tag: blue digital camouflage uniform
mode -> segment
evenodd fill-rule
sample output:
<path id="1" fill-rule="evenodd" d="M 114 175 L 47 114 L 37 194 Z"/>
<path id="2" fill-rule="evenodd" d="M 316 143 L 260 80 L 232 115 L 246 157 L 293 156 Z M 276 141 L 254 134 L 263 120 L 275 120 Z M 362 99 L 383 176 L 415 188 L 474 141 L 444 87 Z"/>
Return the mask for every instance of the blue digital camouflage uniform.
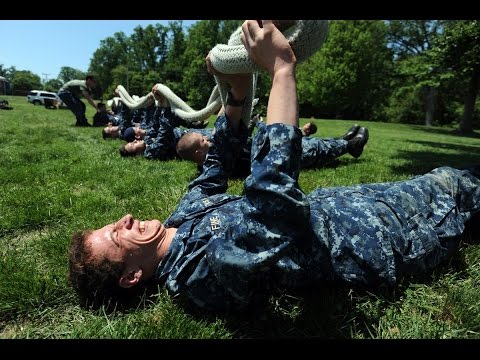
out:
<path id="1" fill-rule="evenodd" d="M 347 153 L 347 149 L 348 141 L 343 139 L 325 138 L 311 137 L 303 136 L 301 142 L 302 151 L 300 161 L 300 166 L 302 169 L 320 166 L 323 166 L 334 160 L 338 157 Z M 265 123 L 261 122 L 256 123 L 257 128 L 266 127 Z"/>
<path id="2" fill-rule="evenodd" d="M 300 165 L 301 169 L 324 166 L 332 162 L 338 157 L 347 153 L 348 151 L 348 141 L 343 139 L 325 138 L 311 137 L 303 136 L 301 142 L 302 151 L 300 159 Z M 251 164 L 250 160 L 251 144 L 251 137 L 246 139 L 243 153 L 236 155 L 234 162 L 231 167 L 234 171 L 227 175 L 236 177 L 244 178 L 250 174 L 250 170 Z M 255 126 L 259 129 L 266 126 L 264 122 L 257 122 Z M 251 132 L 248 136 L 252 136 Z"/>
<path id="3" fill-rule="evenodd" d="M 141 108 L 139 109 L 130 109 L 131 111 L 131 122 L 134 123 L 140 124 L 141 122 L 146 109 L 147 108 Z"/>
<path id="4" fill-rule="evenodd" d="M 131 127 L 132 125 L 132 121 L 131 110 L 120 100 L 119 100 L 117 108 L 117 113 L 114 118 L 112 122 L 113 125 L 119 127 L 119 132 L 118 137 L 119 139 L 123 139 L 124 134 L 127 128 Z"/>
<path id="5" fill-rule="evenodd" d="M 176 146 L 181 136 L 188 132 L 197 132 L 207 137 L 211 136 L 212 129 L 182 129 L 178 127 L 183 120 L 173 114 L 170 107 L 158 108 L 156 114 L 159 115 L 155 122 L 156 129 L 153 127 L 147 130 L 144 140 L 147 148 L 144 151 L 144 157 L 148 159 L 167 160 L 177 157 Z"/>
<path id="6" fill-rule="evenodd" d="M 301 141 L 302 143 L 302 151 L 300 164 L 301 169 L 327 165 L 338 157 L 347 153 L 348 152 L 347 147 L 348 141 L 343 139 L 309 137 L 303 136 Z"/>
<path id="7" fill-rule="evenodd" d="M 302 134 L 298 128 L 281 124 L 274 124 L 259 130 L 254 139 L 252 150 L 252 174 L 245 180 L 245 196 L 225 195 L 227 184 L 222 165 L 224 152 L 232 151 L 229 140 L 233 135 L 223 114 L 215 124 L 214 141 L 205 161 L 203 173 L 189 185 L 189 191 L 181 200 L 176 210 L 165 222 L 165 226 L 178 228 L 177 232 L 167 252 L 157 268 L 156 278 L 173 296 L 187 299 L 200 308 L 217 310 L 243 307 L 256 301 L 259 296 L 277 288 L 291 289 L 325 280 L 343 280 L 349 283 L 373 286 L 394 284 L 400 275 L 420 272 L 433 268 L 451 255 L 466 222 L 480 207 L 480 180 L 469 172 L 446 167 L 436 169 L 425 175 L 406 181 L 390 183 L 319 189 L 307 196 L 300 189 L 297 182 L 300 166 L 301 142 Z"/>
<path id="8" fill-rule="evenodd" d="M 142 109 L 136 109 L 132 110 L 120 100 L 118 107 L 119 114 L 115 118 L 113 125 L 119 126 L 119 133 L 118 138 L 123 140 L 125 132 L 128 128 L 138 124 L 141 126 L 147 122 L 153 121 L 155 109 L 156 109 L 154 104 Z"/>
<path id="9" fill-rule="evenodd" d="M 157 111 L 161 112 L 161 107 L 156 107 L 154 102 L 148 106 L 146 108 L 142 109 L 141 115 L 140 128 L 148 130 L 150 127 L 158 128 L 158 122 L 157 117 L 158 119 Z"/>
<path id="10" fill-rule="evenodd" d="M 123 124 L 124 122 L 129 121 L 130 117 L 130 109 L 120 100 L 119 99 L 115 114 L 112 124 L 115 126 L 119 126 Z"/>
<path id="11" fill-rule="evenodd" d="M 93 126 L 107 126 L 109 122 L 112 122 L 112 125 L 115 119 L 114 115 L 111 115 L 106 112 L 96 112 L 94 116 L 93 117 Z"/>

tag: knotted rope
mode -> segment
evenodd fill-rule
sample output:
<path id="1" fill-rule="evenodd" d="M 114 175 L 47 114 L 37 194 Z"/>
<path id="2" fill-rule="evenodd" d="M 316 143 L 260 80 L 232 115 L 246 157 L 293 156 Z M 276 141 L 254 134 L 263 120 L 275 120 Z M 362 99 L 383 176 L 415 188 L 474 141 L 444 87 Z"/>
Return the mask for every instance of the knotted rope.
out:
<path id="1" fill-rule="evenodd" d="M 227 45 L 223 44 L 218 44 L 211 50 L 210 57 L 211 62 L 214 68 L 220 72 L 225 74 L 248 73 L 252 73 L 249 89 L 242 112 L 242 118 L 246 125 L 251 117 L 252 109 L 252 102 L 255 95 L 257 74 L 259 69 L 251 60 L 241 40 L 242 30 L 240 26 L 230 37 Z M 326 39 L 328 32 L 328 20 L 298 20 L 293 21 L 294 25 L 282 31 L 294 51 L 298 63 L 307 59 L 319 49 Z M 223 105 L 225 106 L 228 89 L 228 85 L 215 76 L 222 100 Z"/>

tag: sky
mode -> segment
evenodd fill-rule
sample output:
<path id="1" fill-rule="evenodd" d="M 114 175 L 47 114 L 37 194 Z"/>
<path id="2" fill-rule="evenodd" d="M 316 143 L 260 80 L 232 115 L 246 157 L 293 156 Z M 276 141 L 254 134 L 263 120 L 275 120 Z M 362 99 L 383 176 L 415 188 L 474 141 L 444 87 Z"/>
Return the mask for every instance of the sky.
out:
<path id="1" fill-rule="evenodd" d="M 132 34 L 135 27 L 140 26 L 145 27 L 150 24 L 157 24 L 168 25 L 168 20 L 0 20 L 0 63 L 6 68 L 13 66 L 18 70 L 28 70 L 38 75 L 44 81 L 58 77 L 61 67 L 67 66 L 87 72 L 93 52 L 100 46 L 100 41 L 111 36 L 116 32 L 122 31 L 128 36 Z M 184 20 L 183 24 L 186 28 L 197 20 Z"/>

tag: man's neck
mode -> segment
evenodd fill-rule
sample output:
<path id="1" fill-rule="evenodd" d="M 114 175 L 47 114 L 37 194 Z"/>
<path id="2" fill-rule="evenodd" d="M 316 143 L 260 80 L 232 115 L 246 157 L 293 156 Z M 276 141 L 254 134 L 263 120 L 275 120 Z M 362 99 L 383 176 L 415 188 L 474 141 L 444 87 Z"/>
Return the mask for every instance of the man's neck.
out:
<path id="1" fill-rule="evenodd" d="M 158 253 L 162 260 L 168 250 L 169 247 L 172 242 L 175 235 L 177 231 L 177 228 L 166 228 L 165 230 L 165 234 L 164 238 L 161 243 L 160 246 Z"/>

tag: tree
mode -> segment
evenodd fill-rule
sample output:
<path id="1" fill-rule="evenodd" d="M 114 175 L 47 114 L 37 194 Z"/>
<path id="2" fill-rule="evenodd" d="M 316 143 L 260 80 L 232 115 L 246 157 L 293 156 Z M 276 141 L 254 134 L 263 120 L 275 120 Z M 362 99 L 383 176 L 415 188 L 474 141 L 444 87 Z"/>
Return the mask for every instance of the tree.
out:
<path id="1" fill-rule="evenodd" d="M 182 21 L 171 21 L 167 27 L 157 23 L 155 26 L 150 25 L 145 28 L 137 27 L 129 38 L 123 33 L 115 33 L 113 37 L 109 37 L 100 42 L 100 46 L 94 53 L 88 70 L 97 76 L 97 88 L 100 84 L 104 90 L 104 95 L 111 97 L 111 92 L 119 84 L 124 85 L 131 94 L 136 93 L 141 96 L 150 91 L 153 85 L 160 82 L 165 84 L 181 97 L 190 100 L 192 106 L 197 107 L 204 106 L 215 83 L 212 76 L 206 71 L 205 57 L 210 49 L 218 43 L 226 43 L 232 31 L 242 23 L 238 20 L 231 20 L 226 21 L 214 20 L 210 21 L 201 21 L 193 25 L 189 30 L 189 36 L 185 38 Z"/>
<path id="2" fill-rule="evenodd" d="M 183 25 L 182 21 L 169 21 L 169 28 L 172 35 L 169 39 L 168 44 L 168 50 L 164 66 L 159 78 L 156 79 L 154 83 L 163 83 L 179 96 L 185 99 L 186 93 L 182 85 L 183 73 L 186 66 L 185 62 L 186 58 L 183 56 L 186 47 L 185 34 L 183 30 Z"/>
<path id="3" fill-rule="evenodd" d="M 444 36 L 440 39 L 436 56 L 440 63 L 452 69 L 458 79 L 468 82 L 464 92 L 464 110 L 462 119 L 459 128 L 459 132 L 466 134 L 473 133 L 473 119 L 476 99 L 480 86 L 480 21 L 476 20 L 461 20 L 456 21 L 452 21 L 446 26 Z"/>
<path id="4" fill-rule="evenodd" d="M 434 118 L 437 99 L 437 89 L 440 85 L 442 71 L 436 67 L 429 53 L 442 30 L 445 22 L 436 20 L 393 20 L 388 22 L 388 39 L 396 58 L 396 63 L 400 65 L 396 67 L 397 77 L 401 79 L 396 85 L 407 88 L 393 94 L 399 94 L 406 95 L 407 90 L 419 94 L 423 94 L 425 109 L 425 125 L 432 125 Z M 411 111 L 411 109 L 405 109 L 406 112 Z"/>
<path id="5" fill-rule="evenodd" d="M 205 58 L 209 51 L 218 43 L 227 43 L 228 39 L 231 34 L 242 22 L 239 20 L 202 20 L 192 25 L 189 29 L 185 50 L 182 61 L 185 65 L 182 73 L 183 77 L 182 86 L 185 90 L 187 99 L 193 108 L 201 108 L 205 105 L 215 84 L 214 78 L 206 71 Z"/>
<path id="6" fill-rule="evenodd" d="M 8 67 L 10 68 L 5 68 L 3 64 L 0 64 L 0 76 L 5 77 L 7 80 L 12 81 L 16 71 L 16 69 L 14 66 Z"/>
<path id="7" fill-rule="evenodd" d="M 118 65 L 118 66 L 114 68 L 111 72 L 112 82 L 108 88 L 106 88 L 106 90 L 105 94 L 107 98 L 111 98 L 116 87 L 121 84 L 121 85 L 126 86 L 127 82 L 127 67 L 124 65 Z"/>
<path id="8" fill-rule="evenodd" d="M 60 80 L 56 79 L 49 79 L 45 84 L 45 90 L 52 92 L 58 92 L 58 91 L 62 86 L 63 84 Z"/>
<path id="9" fill-rule="evenodd" d="M 122 32 L 117 32 L 112 36 L 100 41 L 100 46 L 94 53 L 90 62 L 89 73 L 95 74 L 97 81 L 97 88 L 102 89 L 107 98 L 112 96 L 111 91 L 119 84 L 126 86 L 127 82 L 118 83 L 114 83 L 113 78 L 112 71 L 120 65 L 125 65 L 125 80 L 128 73 L 129 57 L 130 48 L 127 36 Z"/>
<path id="10" fill-rule="evenodd" d="M 81 71 L 81 70 L 66 66 L 63 66 L 60 71 L 58 76 L 58 80 L 59 80 L 63 83 L 65 83 L 71 80 L 78 79 L 82 80 L 85 79 L 86 75 L 85 73 Z"/>
<path id="11" fill-rule="evenodd" d="M 20 71 L 16 71 L 14 76 L 12 80 L 12 86 L 15 91 L 29 91 L 33 89 L 41 89 L 42 85 L 41 81 L 39 76 L 29 71 L 21 70 Z"/>
<path id="12" fill-rule="evenodd" d="M 130 93 L 133 95 L 137 95 L 140 97 L 144 96 L 146 93 L 150 92 L 152 87 L 155 84 L 151 84 L 148 89 L 144 87 L 144 76 L 142 73 L 138 72 L 133 72 L 129 81 L 130 85 Z"/>
<path id="13" fill-rule="evenodd" d="M 155 26 L 149 25 L 144 28 L 137 26 L 129 39 L 129 56 L 130 68 L 137 71 L 144 72 L 152 70 L 159 71 L 163 66 L 166 59 L 169 28 L 160 24 L 156 24 Z"/>
<path id="14" fill-rule="evenodd" d="M 141 96 L 150 91 L 152 86 L 161 80 L 160 75 L 167 58 L 170 28 L 157 23 L 155 26 L 149 25 L 144 28 L 137 26 L 132 34 L 129 38 L 122 32 L 115 33 L 113 37 L 108 37 L 100 42 L 100 46 L 94 53 L 90 63 L 89 71 L 97 75 L 97 88 L 99 84 L 104 89 L 104 96 L 111 97 L 113 89 L 120 84 L 126 87 L 127 91 Z M 148 75 L 149 78 L 155 78 L 156 82 L 146 85 L 145 77 Z"/>
<path id="15" fill-rule="evenodd" d="M 342 21 L 330 21 L 329 36 L 321 49 L 309 59 L 298 66 L 297 75 L 300 111 L 302 116 L 306 116 L 361 119 L 374 117 L 387 95 L 389 76 L 391 67 L 392 53 L 387 47 L 386 32 L 386 25 L 381 21 L 371 21 L 357 20 Z"/>

